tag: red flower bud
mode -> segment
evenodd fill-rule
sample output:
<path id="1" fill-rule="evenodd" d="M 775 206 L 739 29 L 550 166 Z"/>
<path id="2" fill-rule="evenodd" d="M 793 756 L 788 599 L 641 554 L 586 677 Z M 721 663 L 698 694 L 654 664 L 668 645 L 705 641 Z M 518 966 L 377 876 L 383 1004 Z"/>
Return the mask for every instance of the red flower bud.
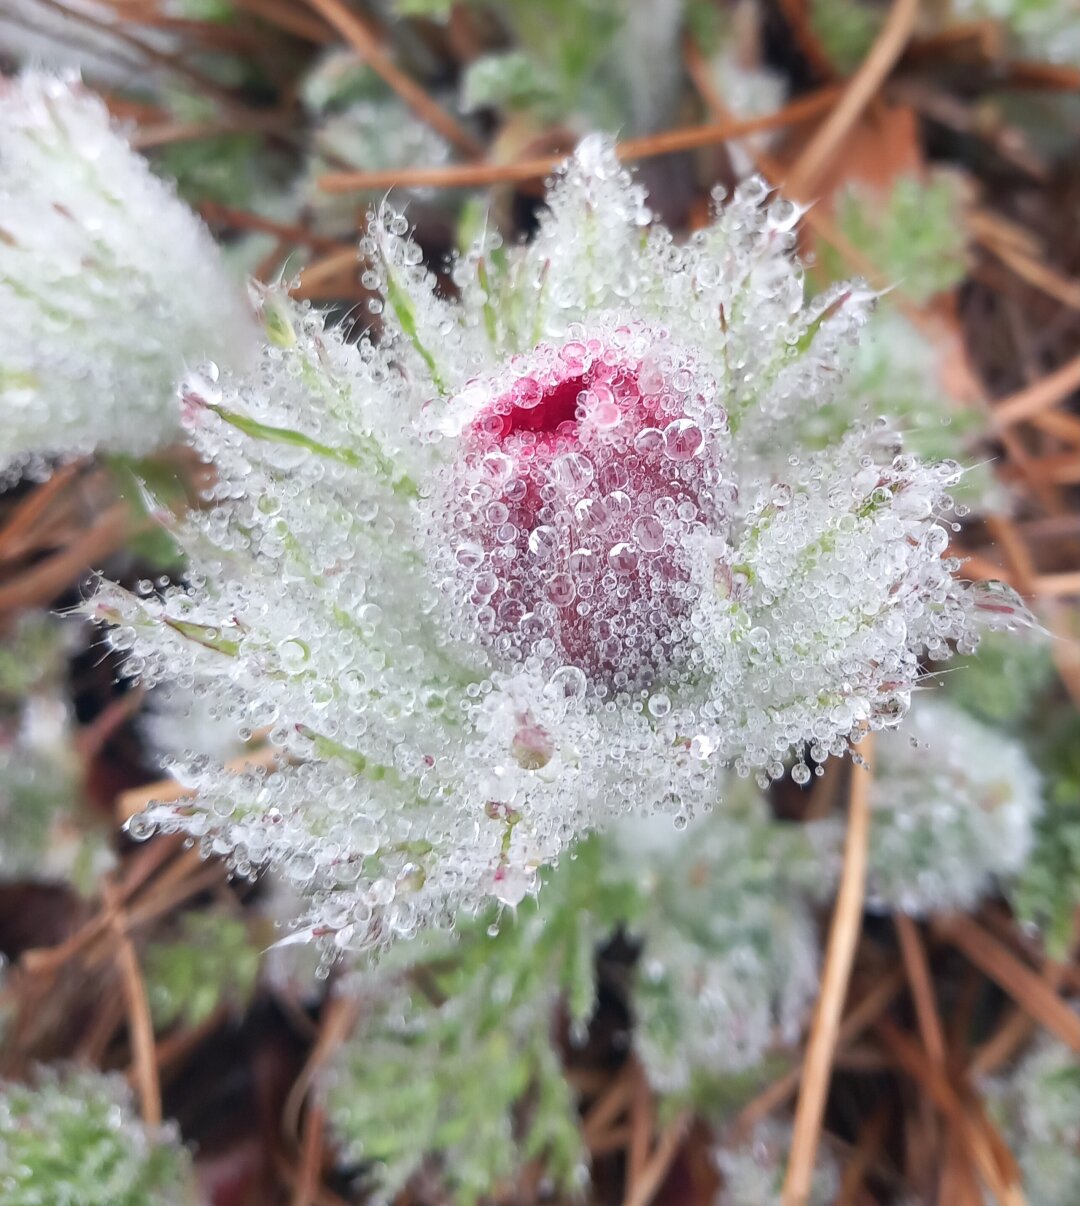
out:
<path id="1" fill-rule="evenodd" d="M 468 594 L 487 640 L 510 655 L 539 657 L 546 668 L 568 663 L 617 689 L 645 686 L 689 654 L 689 550 L 698 535 L 724 533 L 731 500 L 721 472 L 727 418 L 715 402 L 715 380 L 660 329 L 620 326 L 588 336 L 574 332 L 562 345 L 543 345 L 512 362 L 507 372 L 491 382 L 472 382 L 467 393 L 484 392 L 465 435 L 468 499 L 456 562 L 468 572 Z"/>

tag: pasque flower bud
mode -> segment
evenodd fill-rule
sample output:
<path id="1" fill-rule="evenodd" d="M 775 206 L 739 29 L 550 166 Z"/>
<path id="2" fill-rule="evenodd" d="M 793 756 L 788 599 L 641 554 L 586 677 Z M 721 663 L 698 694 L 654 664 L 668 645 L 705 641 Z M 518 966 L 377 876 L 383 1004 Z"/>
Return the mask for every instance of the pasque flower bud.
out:
<path id="1" fill-rule="evenodd" d="M 658 326 L 611 323 L 570 329 L 564 341 L 539 345 L 493 378 L 466 387 L 479 406 L 463 441 L 467 528 L 456 553 L 467 595 L 480 612 L 480 628 L 494 645 L 509 645 L 519 657 L 537 656 L 552 668 L 565 663 L 618 688 L 648 686 L 686 661 L 692 551 L 706 534 L 726 531 L 732 504 L 723 472 L 729 440 L 716 378 Z"/>
<path id="2" fill-rule="evenodd" d="M 677 824 L 723 801 L 730 768 L 767 780 L 845 752 L 863 730 L 900 724 L 925 661 L 974 647 L 980 614 L 1011 624 L 1023 616 L 1012 596 L 987 598 L 956 581 L 941 515 L 961 467 L 919 463 L 890 432 L 856 427 L 821 452 L 799 446 L 795 422 L 834 397 L 842 352 L 857 336 L 873 296 L 853 284 L 806 303 L 793 238 L 799 211 L 753 179 L 717 202 L 714 222 L 681 245 L 656 222 L 606 139 L 588 138 L 548 193 L 548 208 L 531 243 L 508 251 L 490 236 L 452 266 L 456 298 L 441 296 L 401 215 L 372 214 L 360 250 L 382 329 L 351 344 L 288 300 L 264 297 L 267 343 L 258 373 L 192 376 L 184 387 L 189 438 L 216 467 L 206 506 L 177 527 L 190 566 L 186 583 L 143 599 L 109 586 L 88 604 L 143 681 L 184 680 L 244 739 L 263 727 L 277 758 L 272 772 L 232 773 L 211 757 L 178 757 L 174 770 L 195 797 L 149 810 L 133 827 L 185 830 L 244 875 L 271 864 L 309 901 L 301 931 L 333 947 L 378 947 L 496 899 L 512 908 L 539 884 L 538 872 L 580 835 L 628 812 L 668 814 Z"/>

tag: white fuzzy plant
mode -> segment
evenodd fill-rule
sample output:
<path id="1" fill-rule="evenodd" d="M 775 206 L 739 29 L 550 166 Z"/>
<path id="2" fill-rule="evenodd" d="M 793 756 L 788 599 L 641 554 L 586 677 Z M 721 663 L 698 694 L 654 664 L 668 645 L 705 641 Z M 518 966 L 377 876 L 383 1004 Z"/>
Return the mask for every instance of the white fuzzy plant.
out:
<path id="1" fill-rule="evenodd" d="M 622 821 L 604 838 L 608 879 L 636 885 L 636 909 L 621 922 L 641 948 L 635 968 L 632 998 L 635 1046 L 654 1089 L 690 1099 L 723 1079 L 758 1069 L 771 1052 L 796 1044 L 818 988 L 819 937 L 811 906 L 815 898 L 830 890 L 830 877 L 822 875 L 816 846 L 806 826 L 773 822 L 765 801 L 757 791 L 737 782 L 728 789 L 729 806 L 677 830 L 666 817 Z"/>
<path id="2" fill-rule="evenodd" d="M 88 891 L 113 860 L 107 827 L 96 822 L 84 796 L 82 763 L 77 746 L 75 720 L 64 686 L 64 660 L 69 632 L 39 616 L 28 616 L 0 647 L 0 883 L 23 880 L 71 881 L 79 891 Z"/>
<path id="3" fill-rule="evenodd" d="M 917 916 L 973 907 L 981 897 L 1022 869 L 1034 844 L 1034 824 L 1042 809 L 1041 780 L 1021 742 L 972 718 L 956 706 L 932 700 L 919 700 L 904 730 L 883 734 L 876 751 L 876 775 L 871 790 L 872 821 L 868 873 L 868 902 L 876 910 L 896 909 Z"/>
<path id="4" fill-rule="evenodd" d="M 180 409 L 174 388 L 185 371 L 208 360 L 243 364 L 253 340 L 244 292 L 226 274 L 217 249 L 205 228 L 127 143 L 100 99 L 71 79 L 29 70 L 17 79 L 0 80 L 0 411 L 0 479 L 18 471 L 43 472 L 43 458 L 76 456 L 97 451 L 142 455 L 166 444 L 180 435 Z"/>
<path id="5" fill-rule="evenodd" d="M 124 1077 L 73 1067 L 41 1069 L 30 1084 L 0 1080 L 0 1199 L 8 1206 L 198 1206 L 204 1200 L 193 1177 L 190 1155 L 181 1145 L 175 1125 L 149 1126 L 141 1123 Z"/>
<path id="6" fill-rule="evenodd" d="M 1060 1042 L 1043 1035 L 1008 1074 L 994 1079 L 986 1087 L 987 1103 L 1020 1167 L 1022 1189 L 1030 1206 L 1068 1206 L 1076 1199 L 1076 1187 L 1080 1179 L 1080 1063 L 1075 1052 Z"/>
<path id="7" fill-rule="evenodd" d="M 768 1206 L 780 1202 L 793 1131 L 789 1124 L 766 1118 L 744 1140 L 717 1147 L 713 1157 L 724 1179 L 713 1206 Z M 808 1206 L 829 1206 L 836 1202 L 841 1186 L 840 1168 L 834 1155 L 824 1147 L 819 1151 L 806 1202 Z"/>
<path id="8" fill-rule="evenodd" d="M 956 463 L 922 464 L 883 429 L 855 429 L 824 453 L 790 445 L 793 420 L 832 398 L 842 352 L 858 335 L 873 297 L 859 286 L 839 286 L 807 305 L 793 248 L 799 211 L 752 178 L 718 206 L 713 223 L 682 246 L 656 221 L 605 137 L 589 137 L 552 186 L 536 238 L 509 250 L 492 235 L 452 266 L 459 300 L 441 297 L 402 216 L 374 213 L 360 250 L 380 329 L 349 345 L 315 316 L 272 294 L 263 299 L 267 340 L 259 367 L 245 374 L 192 374 L 182 390 L 187 437 L 217 468 L 206 506 L 175 526 L 191 567 L 185 583 L 143 598 L 106 583 L 86 607 L 128 656 L 127 674 L 209 695 L 242 740 L 263 728 L 278 757 L 274 769 L 234 775 L 210 758 L 184 759 L 174 767 L 194 799 L 152 807 L 131 824 L 135 835 L 182 829 L 245 875 L 272 863 L 308 900 L 297 934 L 341 947 L 376 948 L 496 899 L 513 906 L 536 888 L 538 872 L 581 834 L 631 812 L 686 818 L 717 799 L 728 768 L 769 781 L 793 758 L 796 781 L 811 777 L 806 760 L 845 754 L 863 731 L 900 723 L 924 661 L 975 648 L 980 623 L 1013 624 L 1023 609 L 1005 590 L 959 583 L 941 514 L 962 471 Z"/>

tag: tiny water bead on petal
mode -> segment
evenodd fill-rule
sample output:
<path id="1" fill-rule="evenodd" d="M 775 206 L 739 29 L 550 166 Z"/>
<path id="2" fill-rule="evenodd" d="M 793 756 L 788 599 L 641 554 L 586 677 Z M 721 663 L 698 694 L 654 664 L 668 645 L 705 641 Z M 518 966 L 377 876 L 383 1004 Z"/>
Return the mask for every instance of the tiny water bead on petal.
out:
<path id="1" fill-rule="evenodd" d="M 489 643 L 522 662 L 548 645 L 547 664 L 575 664 L 595 680 L 645 685 L 686 662 L 691 548 L 695 529 L 723 539 L 731 522 L 731 495 L 719 488 L 728 460 L 729 435 L 717 377 L 704 356 L 681 349 L 661 326 L 612 322 L 571 329 L 565 342 L 541 345 L 488 380 L 472 381 L 467 388 L 476 409 L 462 439 L 460 459 L 443 506 L 453 528 L 462 526 L 473 535 L 465 561 L 457 547 L 462 597 L 474 606 L 490 601 L 497 619 L 488 631 Z M 476 622 L 466 606 L 461 623 L 471 630 Z M 484 550 L 480 562 L 471 557 L 477 539 Z"/>

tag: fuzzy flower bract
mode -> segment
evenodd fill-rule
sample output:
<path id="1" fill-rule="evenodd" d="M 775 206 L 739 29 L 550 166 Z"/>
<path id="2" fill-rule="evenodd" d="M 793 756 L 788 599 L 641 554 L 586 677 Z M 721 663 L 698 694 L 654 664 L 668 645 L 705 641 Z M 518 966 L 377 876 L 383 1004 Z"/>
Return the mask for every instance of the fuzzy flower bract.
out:
<path id="1" fill-rule="evenodd" d="M 186 369 L 212 359 L 242 363 L 251 339 L 243 294 L 227 276 L 208 232 L 112 126 L 104 102 L 72 81 L 28 70 L 19 79 L 0 82 L 0 398 L 4 419 L 0 435 L 0 471 L 38 466 L 43 455 L 75 456 L 98 450 L 141 455 L 177 438 L 181 422 L 174 386 Z"/>
<path id="2" fill-rule="evenodd" d="M 856 286 L 838 287 L 807 306 L 793 248 L 798 210 L 752 179 L 717 209 L 714 223 L 681 246 L 650 215 L 644 194 L 617 162 L 610 140 L 590 136 L 554 184 L 535 240 L 508 250 L 492 235 L 452 266 L 458 299 L 443 297 L 399 214 L 372 215 L 360 250 L 380 329 L 352 344 L 273 294 L 263 300 L 268 345 L 254 373 L 192 375 L 183 389 L 189 437 L 217 469 L 205 510 L 191 514 L 174 532 L 191 565 L 186 583 L 143 598 L 107 585 L 88 606 L 148 685 L 167 678 L 212 698 L 243 740 L 262 729 L 279 756 L 273 771 L 231 774 L 207 757 L 181 761 L 175 770 L 195 798 L 150 809 L 132 828 L 185 829 L 244 873 L 274 863 L 310 900 L 305 930 L 349 946 L 376 947 L 494 898 L 513 906 L 536 887 L 538 872 L 581 834 L 630 811 L 687 817 L 718 798 L 727 767 L 769 781 L 793 755 L 798 782 L 811 776 L 802 756 L 842 755 L 863 730 L 900 722 L 924 660 L 975 648 L 978 616 L 1012 624 L 1023 609 L 1003 588 L 969 588 L 954 580 L 948 529 L 936 520 L 962 472 L 956 464 L 923 465 L 883 429 L 855 430 L 822 454 L 784 445 L 796 417 L 827 402 L 837 385 L 840 354 L 862 327 L 872 295 Z"/>

